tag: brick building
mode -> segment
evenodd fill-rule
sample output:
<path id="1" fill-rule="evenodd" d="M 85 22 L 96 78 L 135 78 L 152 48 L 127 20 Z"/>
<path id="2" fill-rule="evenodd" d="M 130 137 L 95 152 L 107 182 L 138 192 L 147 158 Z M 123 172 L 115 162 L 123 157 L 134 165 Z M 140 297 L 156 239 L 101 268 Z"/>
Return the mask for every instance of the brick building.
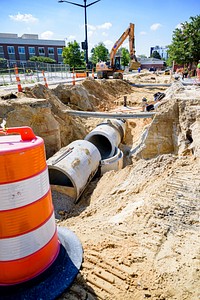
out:
<path id="1" fill-rule="evenodd" d="M 18 61 L 24 64 L 33 56 L 39 56 L 48 57 L 54 59 L 58 63 L 63 63 L 62 55 L 62 51 L 65 46 L 65 40 L 47 40 L 39 39 L 37 34 L 24 34 L 20 37 L 16 34 L 4 33 L 0 33 L 0 57 L 8 60 L 14 64 Z"/>
<path id="2" fill-rule="evenodd" d="M 138 60 L 141 64 L 141 68 L 143 69 L 147 69 L 151 71 L 158 70 L 162 70 L 165 66 L 165 62 L 162 60 L 154 58 L 138 58 Z"/>

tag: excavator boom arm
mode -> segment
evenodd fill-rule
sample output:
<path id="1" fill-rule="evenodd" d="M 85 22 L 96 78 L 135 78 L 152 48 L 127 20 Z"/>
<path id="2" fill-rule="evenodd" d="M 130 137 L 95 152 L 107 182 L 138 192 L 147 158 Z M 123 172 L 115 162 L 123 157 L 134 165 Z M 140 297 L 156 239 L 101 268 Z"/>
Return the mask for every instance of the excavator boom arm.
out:
<path id="1" fill-rule="evenodd" d="M 129 35 L 129 46 L 131 59 L 135 58 L 136 60 L 135 53 L 134 36 L 134 24 L 132 23 L 130 23 L 130 25 L 117 41 L 115 43 L 110 53 L 110 64 L 113 69 L 114 65 L 114 59 L 117 51 L 122 44 Z"/>

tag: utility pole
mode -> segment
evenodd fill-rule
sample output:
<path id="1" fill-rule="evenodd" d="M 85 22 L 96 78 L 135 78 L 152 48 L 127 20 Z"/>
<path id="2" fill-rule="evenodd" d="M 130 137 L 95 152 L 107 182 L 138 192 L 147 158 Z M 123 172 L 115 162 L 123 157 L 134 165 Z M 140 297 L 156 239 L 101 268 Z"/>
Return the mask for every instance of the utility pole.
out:
<path id="1" fill-rule="evenodd" d="M 102 0 L 97 0 L 89 4 L 87 4 L 87 0 L 82 0 L 84 1 L 84 5 L 78 4 L 73 2 L 62 0 L 57 1 L 60 3 L 66 2 L 67 3 L 68 3 L 84 8 L 85 24 L 85 40 L 83 49 L 86 51 L 86 69 L 88 69 L 88 45 L 87 28 L 87 8 L 92 5 L 93 5 L 98 2 Z"/>

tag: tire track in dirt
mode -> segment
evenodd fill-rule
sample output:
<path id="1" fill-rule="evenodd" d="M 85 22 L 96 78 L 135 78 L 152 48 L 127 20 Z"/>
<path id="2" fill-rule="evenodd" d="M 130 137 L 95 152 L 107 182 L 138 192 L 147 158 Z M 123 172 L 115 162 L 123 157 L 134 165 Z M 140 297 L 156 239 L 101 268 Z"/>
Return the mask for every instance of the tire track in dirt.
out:
<path id="1" fill-rule="evenodd" d="M 138 280 L 137 281 L 138 275 L 137 273 L 139 264 L 144 260 L 139 257 L 137 259 L 133 252 L 136 246 L 133 240 L 131 244 L 129 240 L 129 247 L 127 248 L 121 235 L 127 233 L 125 232 L 115 230 L 113 237 L 105 232 L 104 242 L 96 245 L 84 245 L 84 260 L 79 276 L 67 293 L 63 294 L 60 299 L 75 300 L 89 299 L 94 300 L 94 299 L 111 300 L 111 299 L 126 300 L 132 299 L 133 295 L 137 292 Z"/>

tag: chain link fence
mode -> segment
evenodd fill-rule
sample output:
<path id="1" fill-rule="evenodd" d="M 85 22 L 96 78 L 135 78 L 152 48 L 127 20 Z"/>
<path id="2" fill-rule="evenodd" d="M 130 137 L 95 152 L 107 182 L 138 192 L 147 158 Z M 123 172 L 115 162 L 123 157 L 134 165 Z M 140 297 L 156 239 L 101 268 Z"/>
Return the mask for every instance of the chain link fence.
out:
<path id="1" fill-rule="evenodd" d="M 15 84 L 16 82 L 15 71 L 15 65 L 16 67 L 17 65 L 20 78 L 22 84 L 31 83 L 37 83 L 45 80 L 44 79 L 42 72 L 43 70 L 45 73 L 45 77 L 46 77 L 48 81 L 58 81 L 58 80 L 71 78 L 71 74 L 69 65 L 59 64 L 53 64 L 38 62 L 33 62 L 29 61 L 24 63 L 19 61 L 14 62 L 7 60 L 2 60 L 4 61 L 0 61 L 0 86 L 5 85 Z"/>

